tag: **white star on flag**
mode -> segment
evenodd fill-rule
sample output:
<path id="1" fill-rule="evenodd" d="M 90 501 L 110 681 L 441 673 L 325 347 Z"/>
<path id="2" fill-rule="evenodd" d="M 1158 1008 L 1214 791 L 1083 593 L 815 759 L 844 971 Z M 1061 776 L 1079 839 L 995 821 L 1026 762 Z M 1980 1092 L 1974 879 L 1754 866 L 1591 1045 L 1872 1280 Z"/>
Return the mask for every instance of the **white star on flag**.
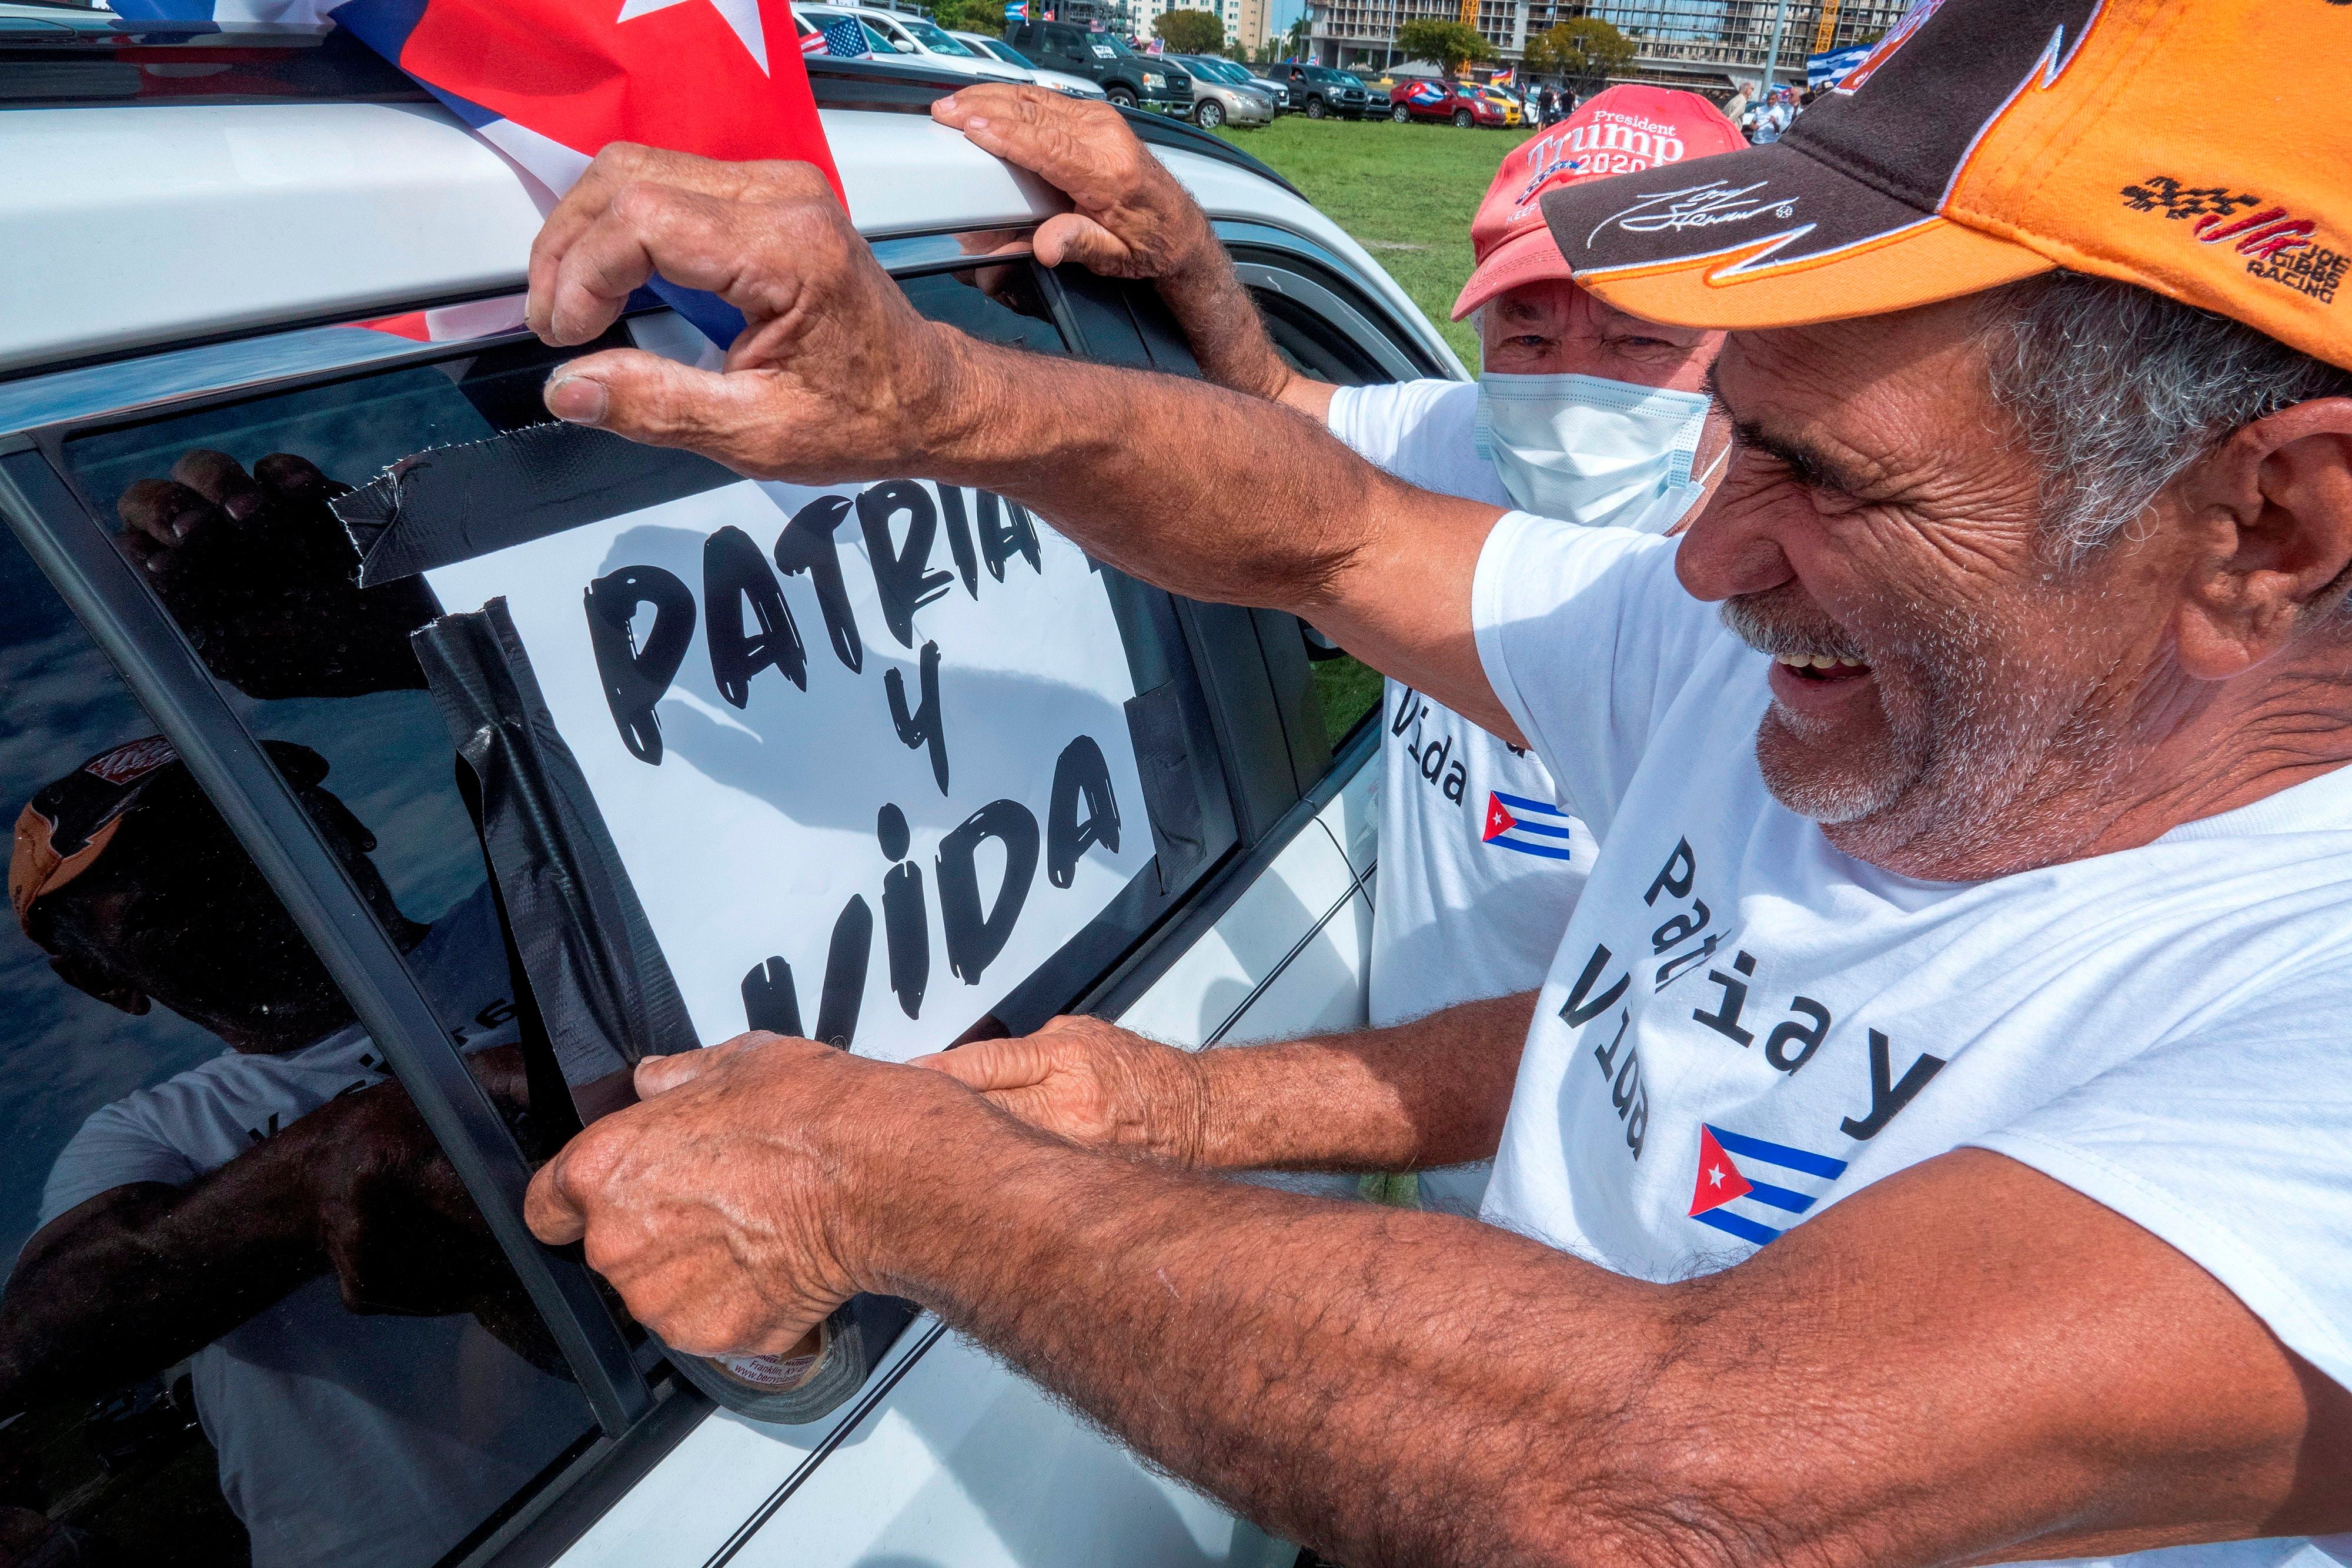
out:
<path id="1" fill-rule="evenodd" d="M 1724 1174 L 1720 1166 L 1710 1166 L 1708 1173 L 1711 1185 L 1719 1186 L 1723 1180 Z"/>
<path id="2" fill-rule="evenodd" d="M 732 29 L 764 75 L 770 72 L 758 0 L 699 0 L 709 5 Z M 615 22 L 625 22 L 688 2 L 685 0 L 625 0 Z"/>

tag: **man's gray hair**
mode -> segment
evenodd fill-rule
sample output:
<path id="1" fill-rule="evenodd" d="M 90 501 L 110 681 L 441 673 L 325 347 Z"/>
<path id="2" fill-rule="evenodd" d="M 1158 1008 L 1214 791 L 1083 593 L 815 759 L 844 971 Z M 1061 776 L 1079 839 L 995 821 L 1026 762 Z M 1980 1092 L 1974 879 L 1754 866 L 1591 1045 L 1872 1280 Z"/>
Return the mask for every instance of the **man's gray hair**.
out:
<path id="1" fill-rule="evenodd" d="M 2045 524 L 2053 544 L 2078 561 L 2122 532 L 2167 486 L 2244 425 L 2302 401 L 2352 394 L 2352 375 L 2231 319 L 2133 286 L 2069 271 L 2000 289 L 1989 301 L 1991 385 L 1995 400 L 2018 421 L 2044 470 Z"/>

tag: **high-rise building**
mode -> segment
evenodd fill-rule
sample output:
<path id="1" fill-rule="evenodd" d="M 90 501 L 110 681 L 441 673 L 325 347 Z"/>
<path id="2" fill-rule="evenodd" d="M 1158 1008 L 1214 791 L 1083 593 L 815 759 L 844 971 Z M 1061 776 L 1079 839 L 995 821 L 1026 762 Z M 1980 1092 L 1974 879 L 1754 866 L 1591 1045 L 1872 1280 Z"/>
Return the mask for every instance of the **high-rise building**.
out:
<path id="1" fill-rule="evenodd" d="M 1398 62 L 1395 37 L 1402 23 L 1420 17 L 1463 21 L 1475 26 L 1503 63 L 1519 60 L 1528 39 L 1559 24 L 1588 16 L 1610 22 L 1635 44 L 1635 57 L 1616 79 L 1654 82 L 1727 94 L 1735 85 L 1760 78 L 1777 18 L 1780 28 L 1778 80 L 1801 79 L 1805 56 L 1874 38 L 1894 25 L 1907 7 L 1907 0 L 1306 0 L 1310 16 L 1309 53 L 1326 64 L 1381 68 Z"/>
<path id="2" fill-rule="evenodd" d="M 1244 0 L 1126 0 L 1126 15 L 1134 38 L 1146 45 L 1154 37 L 1153 25 L 1166 12 L 1178 9 L 1205 10 L 1218 16 L 1223 24 L 1224 44 L 1231 45 L 1242 35 Z"/>

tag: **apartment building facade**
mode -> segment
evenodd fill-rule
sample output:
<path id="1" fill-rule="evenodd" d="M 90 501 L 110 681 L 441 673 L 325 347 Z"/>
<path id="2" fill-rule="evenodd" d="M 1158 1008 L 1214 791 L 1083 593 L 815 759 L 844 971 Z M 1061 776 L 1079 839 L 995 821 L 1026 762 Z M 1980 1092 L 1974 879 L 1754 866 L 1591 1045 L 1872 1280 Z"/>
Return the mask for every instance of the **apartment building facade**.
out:
<path id="1" fill-rule="evenodd" d="M 1761 77 L 1777 18 L 1781 32 L 1776 80 L 1801 79 L 1806 56 L 1874 37 L 1900 18 L 1909 0 L 1654 0 L 1626 5 L 1601 0 L 1307 0 L 1311 57 L 1327 65 L 1382 68 L 1402 59 L 1394 41 L 1402 24 L 1422 17 L 1465 22 L 1477 29 L 1502 64 L 1522 58 L 1528 39 L 1558 24 L 1590 16 L 1608 21 L 1634 41 L 1637 54 L 1620 79 L 1689 87 L 1720 95 Z"/>

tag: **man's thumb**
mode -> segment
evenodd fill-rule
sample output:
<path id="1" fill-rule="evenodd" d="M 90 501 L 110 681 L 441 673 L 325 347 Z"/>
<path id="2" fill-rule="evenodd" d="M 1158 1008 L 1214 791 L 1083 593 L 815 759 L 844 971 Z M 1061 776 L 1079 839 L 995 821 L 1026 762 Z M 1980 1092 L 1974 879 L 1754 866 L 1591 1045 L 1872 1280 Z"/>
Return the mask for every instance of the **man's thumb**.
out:
<path id="1" fill-rule="evenodd" d="M 1096 273 L 1116 276 L 1129 256 L 1128 247 L 1096 220 L 1075 212 L 1057 214 L 1041 224 L 1033 237 L 1033 250 L 1038 261 L 1050 268 L 1070 260 Z"/>
<path id="2" fill-rule="evenodd" d="M 640 1100 L 650 1099 L 692 1081 L 715 1065 L 728 1054 L 721 1050 L 715 1057 L 710 1051 L 688 1051 L 671 1054 L 643 1058 L 635 1067 L 634 1086 Z"/>
<path id="3" fill-rule="evenodd" d="M 605 429 L 643 444 L 691 448 L 717 457 L 731 447 L 743 424 L 747 387 L 724 373 L 700 370 L 638 350 L 614 350 L 566 362 L 552 374 L 543 392 L 544 405 L 560 420 Z"/>

